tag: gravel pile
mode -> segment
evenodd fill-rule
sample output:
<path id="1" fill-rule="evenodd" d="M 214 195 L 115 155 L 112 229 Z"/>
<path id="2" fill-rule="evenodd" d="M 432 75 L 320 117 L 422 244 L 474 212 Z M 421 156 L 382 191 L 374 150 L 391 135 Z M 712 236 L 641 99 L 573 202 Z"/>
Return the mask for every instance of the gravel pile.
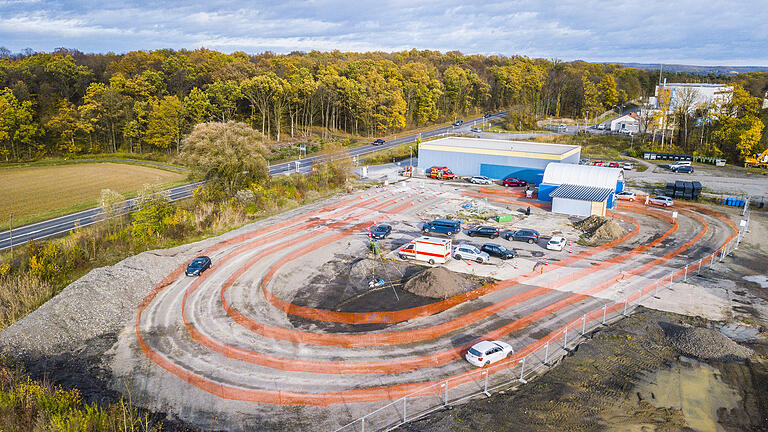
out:
<path id="1" fill-rule="evenodd" d="M 626 232 L 616 221 L 610 218 L 593 215 L 578 222 L 574 223 L 574 227 L 584 232 L 581 239 L 590 244 L 603 244 L 623 236 Z"/>
<path id="2" fill-rule="evenodd" d="M 752 355 L 753 351 L 746 347 L 740 345 L 718 331 L 699 327 L 680 326 L 668 323 L 660 323 L 668 340 L 672 346 L 686 356 L 707 360 L 712 360 L 728 362 L 733 361 L 742 361 Z"/>
<path id="3" fill-rule="evenodd" d="M 441 267 L 434 267 L 423 271 L 408 281 L 404 286 L 404 290 L 417 295 L 425 297 L 445 299 L 468 291 L 474 288 L 473 283 L 465 279 L 460 275 Z"/>

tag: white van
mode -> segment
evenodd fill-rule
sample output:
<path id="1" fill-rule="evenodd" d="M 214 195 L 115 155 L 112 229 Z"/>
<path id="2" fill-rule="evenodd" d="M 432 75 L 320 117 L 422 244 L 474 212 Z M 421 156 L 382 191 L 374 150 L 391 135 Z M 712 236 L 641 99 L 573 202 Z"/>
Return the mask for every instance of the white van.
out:
<path id="1" fill-rule="evenodd" d="M 413 240 L 408 244 L 399 249 L 398 255 L 402 260 L 411 259 L 425 261 L 431 264 L 437 263 L 441 264 L 446 262 L 450 256 L 452 251 L 452 240 L 423 236 Z"/>
<path id="2" fill-rule="evenodd" d="M 670 170 L 671 169 L 673 169 L 678 168 L 684 166 L 692 166 L 691 161 L 676 161 L 669 165 Z"/>

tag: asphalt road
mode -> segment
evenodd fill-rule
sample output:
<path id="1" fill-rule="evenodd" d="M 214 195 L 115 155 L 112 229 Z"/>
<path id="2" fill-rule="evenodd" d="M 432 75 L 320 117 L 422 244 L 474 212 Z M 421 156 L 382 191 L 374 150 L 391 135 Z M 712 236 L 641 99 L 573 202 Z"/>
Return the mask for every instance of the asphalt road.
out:
<path id="1" fill-rule="evenodd" d="M 100 207 L 28 225 L 13 229 L 12 236 L 10 231 L 0 232 L 0 250 L 23 244 L 33 239 L 42 239 L 68 232 L 76 227 L 88 226 L 102 220 L 103 213 Z M 484 119 L 469 120 L 459 127 L 449 126 L 439 128 L 417 134 L 413 134 L 397 138 L 377 147 L 371 144 L 353 148 L 349 150 L 349 155 L 358 157 L 407 143 L 415 142 L 417 138 L 425 139 L 445 134 L 458 132 L 468 128 L 475 123 L 480 123 Z M 269 170 L 271 175 L 288 174 L 295 172 L 307 173 L 311 171 L 313 164 L 324 161 L 323 156 L 312 156 L 295 161 L 285 162 L 270 166 Z M 201 183 L 193 183 L 164 191 L 173 201 L 190 197 L 193 191 Z M 124 211 L 129 211 L 135 206 L 135 199 L 131 199 L 124 202 L 120 208 Z M 507 112 L 500 112 L 491 115 L 489 120 L 496 120 L 504 116 Z"/>

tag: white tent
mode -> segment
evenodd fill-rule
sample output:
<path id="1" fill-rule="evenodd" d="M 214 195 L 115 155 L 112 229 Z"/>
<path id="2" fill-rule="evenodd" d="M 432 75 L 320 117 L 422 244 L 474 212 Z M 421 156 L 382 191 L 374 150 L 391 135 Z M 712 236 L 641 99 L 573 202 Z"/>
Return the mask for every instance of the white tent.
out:
<path id="1" fill-rule="evenodd" d="M 545 169 L 542 184 L 554 185 L 569 184 L 583 186 L 589 186 L 601 188 L 609 188 L 613 189 L 617 187 L 617 183 L 624 182 L 624 176 L 623 169 L 619 168 L 611 168 L 599 166 L 558 163 L 549 163 Z"/>

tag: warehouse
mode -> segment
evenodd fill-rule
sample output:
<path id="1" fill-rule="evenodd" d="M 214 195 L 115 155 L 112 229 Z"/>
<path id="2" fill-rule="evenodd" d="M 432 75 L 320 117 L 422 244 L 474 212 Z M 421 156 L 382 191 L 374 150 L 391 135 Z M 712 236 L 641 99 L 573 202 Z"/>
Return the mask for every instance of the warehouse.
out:
<path id="1" fill-rule="evenodd" d="M 552 212 L 562 214 L 587 217 L 593 215 L 605 216 L 607 209 L 613 207 L 614 201 L 614 188 L 605 188 L 567 184 L 564 184 L 559 186 L 550 193 L 552 201 Z"/>
<path id="2" fill-rule="evenodd" d="M 418 166 L 422 171 L 433 166 L 448 167 L 458 176 L 471 176 L 482 175 L 497 179 L 513 177 L 537 184 L 541 182 L 547 165 L 553 162 L 577 165 L 580 159 L 581 146 L 530 142 L 472 138 L 464 137 L 447 137 L 421 143 L 418 149 Z"/>
<path id="3" fill-rule="evenodd" d="M 545 171 L 542 182 L 539 184 L 538 195 L 539 200 L 546 201 L 550 201 L 552 192 L 559 187 L 566 184 L 604 189 L 610 189 L 616 192 L 621 192 L 624 188 L 624 177 L 623 170 L 619 168 L 611 168 L 599 166 L 566 164 L 560 163 L 553 163 L 548 165 Z M 608 201 L 608 208 L 613 208 L 613 200 L 611 196 Z"/>

